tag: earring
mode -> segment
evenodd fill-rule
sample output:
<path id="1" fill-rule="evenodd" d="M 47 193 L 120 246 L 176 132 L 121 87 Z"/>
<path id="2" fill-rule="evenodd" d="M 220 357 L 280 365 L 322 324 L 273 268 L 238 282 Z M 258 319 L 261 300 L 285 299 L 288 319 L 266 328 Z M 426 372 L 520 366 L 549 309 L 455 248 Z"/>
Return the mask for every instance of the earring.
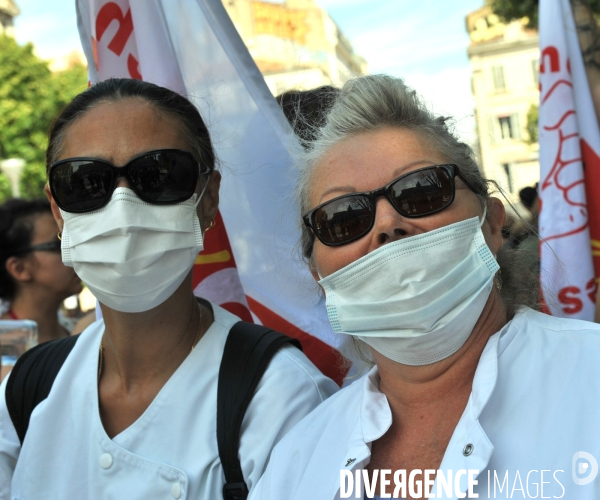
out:
<path id="1" fill-rule="evenodd" d="M 214 219 L 212 220 L 211 221 L 209 225 L 205 230 L 205 232 L 206 232 L 213 228 L 216 224 L 215 220 Z"/>
<path id="2" fill-rule="evenodd" d="M 62 234 L 60 230 L 57 234 L 57 236 L 58 240 L 62 241 Z"/>
<path id="3" fill-rule="evenodd" d="M 496 287 L 499 291 L 502 289 L 502 283 L 501 270 L 498 270 L 495 281 Z"/>

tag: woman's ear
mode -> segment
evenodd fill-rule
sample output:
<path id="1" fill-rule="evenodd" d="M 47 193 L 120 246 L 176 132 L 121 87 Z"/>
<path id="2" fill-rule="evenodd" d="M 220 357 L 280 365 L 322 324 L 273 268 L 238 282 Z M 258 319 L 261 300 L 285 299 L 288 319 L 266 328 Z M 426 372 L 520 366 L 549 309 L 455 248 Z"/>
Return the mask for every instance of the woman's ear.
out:
<path id="1" fill-rule="evenodd" d="M 5 267 L 9 275 L 17 282 L 26 282 L 32 280 L 32 275 L 29 263 L 22 257 L 13 256 L 6 260 Z"/>
<path id="2" fill-rule="evenodd" d="M 59 228 L 60 232 L 62 232 L 64 223 L 60 210 L 53 197 L 50 190 L 48 183 L 45 184 L 44 190 L 48 199 L 50 203 L 52 214 Z"/>
<path id="3" fill-rule="evenodd" d="M 208 182 L 201 201 L 202 207 L 202 217 L 203 215 L 202 226 L 203 230 L 207 229 L 215 218 L 217 213 L 219 202 L 219 193 L 221 178 L 221 174 L 217 171 L 213 171 L 209 177 Z"/>
<path id="4" fill-rule="evenodd" d="M 506 215 L 504 206 L 501 200 L 495 197 L 490 197 L 487 202 L 487 211 L 486 222 L 489 229 L 484 232 L 488 246 L 494 255 L 496 255 L 503 244 L 502 229 L 504 226 Z"/>

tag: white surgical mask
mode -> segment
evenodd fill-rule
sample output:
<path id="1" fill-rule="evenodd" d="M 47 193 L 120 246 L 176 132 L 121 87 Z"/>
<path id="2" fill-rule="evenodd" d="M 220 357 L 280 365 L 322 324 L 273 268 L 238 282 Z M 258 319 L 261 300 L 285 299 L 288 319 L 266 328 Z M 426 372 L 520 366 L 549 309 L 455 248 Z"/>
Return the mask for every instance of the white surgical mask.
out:
<path id="1" fill-rule="evenodd" d="M 354 335 L 388 358 L 407 365 L 427 365 L 449 357 L 462 347 L 471 333 L 492 290 L 494 276 L 499 267 L 485 240 L 481 228 L 485 215 L 480 224 L 478 216 L 425 233 L 393 242 L 383 246 L 319 281 L 325 291 L 328 316 L 334 331 Z"/>
<path id="2" fill-rule="evenodd" d="M 63 263 L 73 268 L 77 274 L 101 303 L 115 310 L 123 312 L 141 312 L 154 308 L 170 297 L 183 281 L 192 267 L 198 254 L 203 248 L 203 237 L 196 209 L 204 191 L 198 196 L 194 194 L 188 201 L 172 205 L 155 205 L 142 201 L 130 188 L 116 188 L 108 204 L 100 209 L 88 213 L 78 214 L 61 211 L 64 222 L 61 247 Z"/>

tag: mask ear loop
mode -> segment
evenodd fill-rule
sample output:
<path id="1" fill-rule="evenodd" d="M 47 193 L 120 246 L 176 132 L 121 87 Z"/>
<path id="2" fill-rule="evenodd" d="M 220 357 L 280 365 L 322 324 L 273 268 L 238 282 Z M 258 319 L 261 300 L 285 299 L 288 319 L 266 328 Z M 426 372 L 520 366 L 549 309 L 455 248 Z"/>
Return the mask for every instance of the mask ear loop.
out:
<path id="1" fill-rule="evenodd" d="M 208 184 L 210 180 L 210 174 L 212 174 L 212 172 L 210 172 L 207 177 L 207 179 L 205 185 L 194 204 L 194 213 L 196 217 L 197 218 L 198 218 L 197 214 L 197 208 L 208 186 Z M 213 227 L 214 223 L 214 219 L 211 223 L 210 227 L 206 229 L 203 232 L 201 226 L 200 227 L 201 235 L 203 241 L 205 234 L 209 229 Z M 199 219 L 198 219 L 198 223 L 200 223 Z"/>
<path id="2" fill-rule="evenodd" d="M 482 217 L 480 221 L 480 228 L 482 227 L 485 221 L 485 220 L 487 213 L 487 202 L 484 208 Z"/>
<path id="3" fill-rule="evenodd" d="M 502 284 L 501 269 L 499 269 L 496 273 L 494 280 L 495 286 L 499 292 L 502 288 Z M 486 203 L 480 223 L 480 229 L 483 225 L 487 212 L 487 203 Z M 497 262 L 497 255 L 493 255 L 496 260 Z"/>
<path id="4" fill-rule="evenodd" d="M 209 174 L 208 175 L 207 180 L 204 187 L 201 192 L 198 196 L 197 200 L 195 201 L 194 208 L 197 208 L 206 190 L 210 179 L 210 175 L 212 172 Z"/>

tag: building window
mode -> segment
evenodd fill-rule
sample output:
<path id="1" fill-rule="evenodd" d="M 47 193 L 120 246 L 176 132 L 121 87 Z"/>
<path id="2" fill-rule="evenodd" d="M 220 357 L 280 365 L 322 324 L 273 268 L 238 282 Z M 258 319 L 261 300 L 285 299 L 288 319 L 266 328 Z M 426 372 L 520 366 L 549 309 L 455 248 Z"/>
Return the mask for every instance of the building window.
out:
<path id="1" fill-rule="evenodd" d="M 505 116 L 498 116 L 498 123 L 500 130 L 500 135 L 501 139 L 505 140 L 512 139 L 521 139 L 519 118 L 518 114 L 514 114 Z"/>
<path id="2" fill-rule="evenodd" d="M 504 69 L 503 66 L 492 66 L 492 72 L 494 88 L 497 91 L 502 91 L 506 89 L 504 73 Z"/>
<path id="3" fill-rule="evenodd" d="M 514 139 L 514 133 L 512 125 L 510 116 L 504 116 L 498 118 L 500 129 L 502 139 Z"/>

